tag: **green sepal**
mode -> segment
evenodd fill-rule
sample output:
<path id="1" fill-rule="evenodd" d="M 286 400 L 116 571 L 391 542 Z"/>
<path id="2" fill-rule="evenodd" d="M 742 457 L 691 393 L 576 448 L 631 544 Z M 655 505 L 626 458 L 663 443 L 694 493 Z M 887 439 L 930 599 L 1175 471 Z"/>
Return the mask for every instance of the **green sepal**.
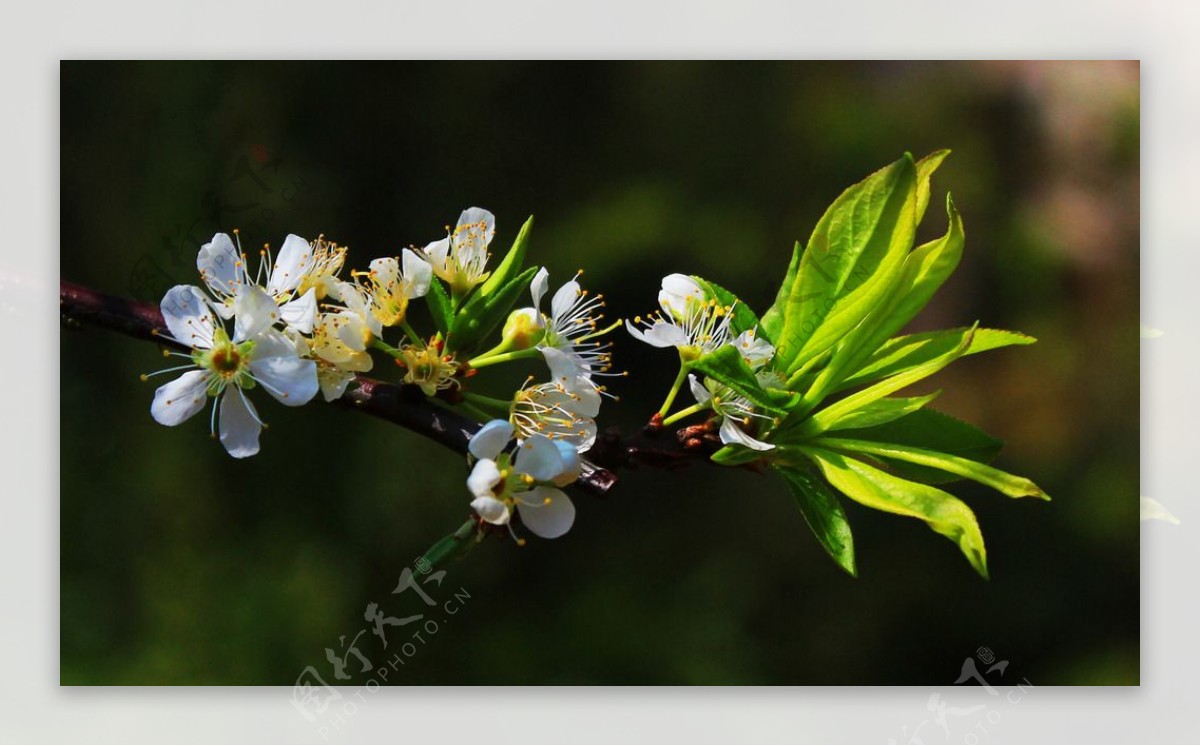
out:
<path id="1" fill-rule="evenodd" d="M 534 219 L 531 215 L 522 226 L 509 250 L 496 268 L 478 290 L 478 295 L 487 296 L 491 295 L 509 282 L 515 274 L 520 272 L 524 262 L 528 239 Z"/>
<path id="2" fill-rule="evenodd" d="M 453 340 L 455 352 L 464 357 L 470 357 L 482 341 L 507 319 L 508 315 L 520 294 L 527 291 L 528 287 L 538 268 L 529 267 L 497 290 L 487 295 L 480 293 L 474 295 L 456 314 L 448 337 Z"/>
<path id="3" fill-rule="evenodd" d="M 452 301 L 440 279 L 434 277 L 431 282 L 429 291 L 424 298 L 430 310 L 436 330 L 444 335 L 448 334 L 453 322 L 454 316 Z"/>

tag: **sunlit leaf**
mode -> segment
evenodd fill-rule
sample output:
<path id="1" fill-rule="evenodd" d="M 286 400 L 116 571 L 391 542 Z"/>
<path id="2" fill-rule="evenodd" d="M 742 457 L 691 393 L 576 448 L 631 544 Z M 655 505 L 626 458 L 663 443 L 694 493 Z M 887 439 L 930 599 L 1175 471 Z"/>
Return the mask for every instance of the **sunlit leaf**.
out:
<path id="1" fill-rule="evenodd" d="M 885 397 L 850 412 L 830 424 L 829 430 L 834 431 L 868 428 L 890 422 L 919 410 L 939 395 L 941 391 L 925 396 L 902 398 Z"/>
<path id="2" fill-rule="evenodd" d="M 794 466 L 777 466 L 774 470 L 783 477 L 806 522 L 821 545 L 840 567 L 852 576 L 857 574 L 855 563 L 853 540 L 850 527 L 844 511 L 835 494 L 818 478 L 805 469 Z"/>
<path id="3" fill-rule="evenodd" d="M 805 436 L 814 435 L 828 430 L 834 424 L 850 413 L 858 409 L 934 374 L 963 355 L 970 344 L 975 328 L 959 331 L 959 340 L 957 345 L 940 355 L 919 365 L 913 366 L 880 381 L 833 403 L 812 415 L 809 419 L 800 423 L 797 428 L 797 433 Z"/>
<path id="4" fill-rule="evenodd" d="M 840 451 L 853 451 L 905 462 L 936 469 L 984 484 L 1010 497 L 1034 497 L 1048 501 L 1050 497 L 1029 479 L 1012 475 L 990 466 L 966 458 L 915 447 L 855 439 L 827 437 L 813 441 L 814 445 Z"/>
<path id="5" fill-rule="evenodd" d="M 948 454 L 981 463 L 990 462 L 1001 450 L 1004 443 L 974 426 L 939 411 L 924 408 L 896 420 L 867 428 L 854 430 L 851 434 L 853 438 L 883 444 L 898 444 Z M 881 459 L 888 469 L 904 478 L 929 484 L 937 484 L 959 480 L 959 476 L 945 471 L 906 462 Z"/>
<path id="6" fill-rule="evenodd" d="M 924 364 L 945 354 L 958 346 L 967 328 L 959 328 L 907 335 L 894 338 L 883 345 L 865 361 L 860 369 L 837 386 L 835 392 L 890 376 Z M 1017 332 L 984 328 L 975 330 L 969 345 L 963 353 L 965 356 L 1013 345 L 1028 345 L 1036 342 L 1036 338 Z"/>
<path id="7" fill-rule="evenodd" d="M 895 278 L 915 232 L 916 172 L 911 156 L 906 156 L 848 189 L 833 204 L 818 223 L 808 243 L 788 293 L 783 311 L 783 325 L 778 335 L 778 367 L 791 375 L 830 347 L 867 315 Z"/>
<path id="8" fill-rule="evenodd" d="M 775 414 L 783 414 L 784 410 L 778 399 L 760 385 L 753 370 L 747 365 L 739 350 L 731 345 L 724 345 L 713 352 L 702 356 L 690 364 L 693 371 L 709 377 L 727 386 L 748 399 L 762 410 Z"/>
<path id="9" fill-rule="evenodd" d="M 834 488 L 856 501 L 870 508 L 924 520 L 934 531 L 947 537 L 957 545 L 975 570 L 984 578 L 988 578 L 986 553 L 983 538 L 974 514 L 966 504 L 949 494 L 935 487 L 905 480 L 887 473 L 856 459 L 828 450 L 809 446 L 800 449 L 813 459 Z"/>

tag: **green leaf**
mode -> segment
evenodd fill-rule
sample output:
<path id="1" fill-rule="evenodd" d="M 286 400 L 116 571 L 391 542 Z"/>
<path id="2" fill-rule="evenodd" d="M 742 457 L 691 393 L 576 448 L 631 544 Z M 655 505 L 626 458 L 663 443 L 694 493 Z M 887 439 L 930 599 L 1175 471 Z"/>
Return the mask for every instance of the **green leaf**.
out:
<path id="1" fill-rule="evenodd" d="M 760 330 L 767 339 L 778 346 L 785 320 L 785 310 L 802 263 L 804 248 L 798 240 L 794 245 L 790 261 L 784 278 L 773 304 L 762 317 Z M 930 196 L 930 180 L 932 175 L 951 152 L 948 150 L 939 150 L 923 158 L 915 163 L 916 177 L 916 195 L 914 225 L 919 225 L 927 207 Z"/>
<path id="2" fill-rule="evenodd" d="M 803 245 L 797 240 L 794 245 L 792 256 L 783 282 L 778 290 L 775 301 L 762 317 L 761 321 L 760 330 L 770 343 L 777 345 L 779 337 L 784 325 L 784 313 L 790 293 L 800 266 L 804 252 Z"/>
<path id="3" fill-rule="evenodd" d="M 739 350 L 731 345 L 725 345 L 710 353 L 702 356 L 689 364 L 692 370 L 709 377 L 727 386 L 740 395 L 746 397 L 757 407 L 772 414 L 780 415 L 785 412 L 777 397 L 764 389 L 758 382 L 754 372 L 746 363 Z"/>
<path id="4" fill-rule="evenodd" d="M 482 296 L 489 296 L 496 292 L 510 281 L 515 274 L 520 272 L 524 262 L 529 232 L 531 231 L 534 219 L 531 215 L 522 226 L 512 245 L 498 266 L 489 276 L 480 288 L 478 294 Z"/>
<path id="5" fill-rule="evenodd" d="M 905 398 L 888 397 L 880 399 L 848 413 L 830 424 L 829 430 L 843 430 L 868 428 L 896 420 L 920 409 L 939 395 L 940 391 L 929 395 Z"/>
<path id="6" fill-rule="evenodd" d="M 792 375 L 813 358 L 827 351 L 866 316 L 891 286 L 912 243 L 915 230 L 916 170 L 910 154 L 845 191 L 818 222 L 801 261 L 784 306 L 784 323 L 778 339 L 777 367 Z"/>
<path id="7" fill-rule="evenodd" d="M 835 390 L 839 391 L 893 375 L 926 363 L 943 355 L 957 346 L 967 328 L 957 328 L 895 337 L 884 344 L 866 360 L 861 368 L 838 385 Z M 992 329 L 976 329 L 964 356 L 1012 345 L 1028 345 L 1038 341 L 1033 337 L 1016 332 Z"/>
<path id="8" fill-rule="evenodd" d="M 817 376 L 806 392 L 805 401 L 811 408 L 840 387 L 844 379 L 859 368 L 890 336 L 908 323 L 928 302 L 957 266 L 962 254 L 964 236 L 961 219 L 954 207 L 951 197 L 947 194 L 948 230 L 944 237 L 921 246 L 906 256 L 897 281 L 875 310 L 839 344 L 829 364 Z"/>
<path id="9" fill-rule="evenodd" d="M 906 259 L 894 297 L 876 329 L 866 346 L 873 350 L 906 325 L 925 307 L 936 292 L 956 269 L 962 257 L 965 237 L 962 221 L 951 197 L 948 193 L 946 207 L 949 223 L 946 234 L 942 237 L 918 247 Z"/>
<path id="10" fill-rule="evenodd" d="M 1048 501 L 1050 497 L 1029 479 L 1015 476 L 978 462 L 956 456 L 920 448 L 853 439 L 833 438 L 821 438 L 814 441 L 815 445 L 843 451 L 847 450 L 879 456 L 941 470 L 989 486 L 1010 497 L 1034 497 Z"/>
<path id="11" fill-rule="evenodd" d="M 759 320 L 751 308 L 731 292 L 713 282 L 698 276 L 691 277 L 706 293 L 708 298 L 715 299 L 720 305 L 733 308 L 731 324 L 732 329 L 735 334 L 740 333 L 759 326 Z"/>
<path id="12" fill-rule="evenodd" d="M 917 183 L 916 221 L 919 225 L 925 213 L 930 199 L 930 182 L 932 175 L 951 153 L 950 149 L 942 149 L 928 155 L 916 162 Z"/>
<path id="13" fill-rule="evenodd" d="M 893 375 L 860 391 L 851 394 L 819 411 L 799 425 L 798 434 L 808 437 L 826 431 L 835 423 L 852 412 L 935 373 L 963 355 L 971 342 L 975 329 L 973 327 L 959 333 L 959 340 L 957 345 L 937 357 Z"/>
<path id="14" fill-rule="evenodd" d="M 922 409 L 900 419 L 869 428 L 854 430 L 855 439 L 890 445 L 896 444 L 938 452 L 977 462 L 990 462 L 1002 450 L 1003 442 L 989 435 L 976 427 L 944 413 L 930 409 Z M 889 469 L 905 478 L 929 484 L 936 484 L 955 481 L 961 477 L 949 472 L 902 461 L 888 459 L 884 461 Z"/>
<path id="15" fill-rule="evenodd" d="M 487 295 L 475 294 L 458 312 L 453 322 L 449 336 L 454 340 L 454 350 L 464 357 L 469 357 L 480 343 L 505 320 L 520 294 L 526 291 L 538 267 L 529 267 L 493 293 Z"/>
<path id="16" fill-rule="evenodd" d="M 736 466 L 755 461 L 764 457 L 764 452 L 755 450 L 735 443 L 723 446 L 710 457 L 714 463 L 724 466 Z"/>
<path id="17" fill-rule="evenodd" d="M 946 492 L 931 486 L 908 481 L 879 470 L 863 462 L 826 449 L 808 446 L 800 449 L 818 465 L 825 477 L 838 490 L 852 499 L 870 508 L 923 520 L 936 532 L 945 536 L 956 544 L 975 570 L 984 578 L 988 577 L 985 545 L 975 516 L 967 505 Z"/>
<path id="18" fill-rule="evenodd" d="M 845 512 L 835 494 L 820 480 L 806 470 L 793 466 L 776 466 L 774 470 L 783 477 L 806 522 L 821 545 L 840 567 L 852 576 L 857 576 L 852 533 Z"/>
<path id="19" fill-rule="evenodd" d="M 460 558 L 472 549 L 477 542 L 472 539 L 477 529 L 477 523 L 473 518 L 465 522 L 454 532 L 442 538 L 433 544 L 419 559 L 417 564 L 425 563 L 429 569 L 443 565 L 447 560 Z"/>
<path id="20" fill-rule="evenodd" d="M 429 291 L 425 297 L 437 330 L 444 335 L 448 333 L 453 322 L 454 314 L 452 302 L 444 287 L 439 279 L 433 278 L 431 282 Z"/>

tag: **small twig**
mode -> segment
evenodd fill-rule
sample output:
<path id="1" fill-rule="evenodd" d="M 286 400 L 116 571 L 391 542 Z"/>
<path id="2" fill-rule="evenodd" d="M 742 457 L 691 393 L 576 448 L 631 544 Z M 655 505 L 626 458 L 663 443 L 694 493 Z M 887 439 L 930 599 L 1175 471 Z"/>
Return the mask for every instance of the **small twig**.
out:
<path id="1" fill-rule="evenodd" d="M 615 469 L 635 467 L 640 464 L 660 468 L 674 468 L 707 458 L 716 448 L 707 441 L 687 437 L 687 428 L 674 435 L 663 432 L 661 426 L 653 424 L 628 437 L 622 437 L 618 429 L 611 428 L 602 435 L 583 461 L 581 475 L 575 486 L 596 495 L 604 496 L 619 482 Z M 480 428 L 479 424 L 431 401 L 417 387 L 396 385 L 358 375 L 357 384 L 332 404 L 386 420 L 426 437 L 460 454 L 465 454 L 470 437 Z M 63 280 L 60 289 L 60 315 L 64 323 L 71 325 L 86 323 L 175 349 L 187 349 L 162 336 L 168 333 L 160 309 L 151 305 L 109 295 Z"/>

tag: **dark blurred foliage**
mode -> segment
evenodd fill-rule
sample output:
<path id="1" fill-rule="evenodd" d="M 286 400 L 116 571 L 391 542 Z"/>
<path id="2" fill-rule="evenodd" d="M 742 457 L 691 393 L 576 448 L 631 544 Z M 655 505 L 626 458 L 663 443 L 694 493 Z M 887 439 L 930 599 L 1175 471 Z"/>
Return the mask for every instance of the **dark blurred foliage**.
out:
<path id="1" fill-rule="evenodd" d="M 501 251 L 528 214 L 537 214 L 529 259 L 548 266 L 554 286 L 582 266 L 586 286 L 606 293 L 613 316 L 652 310 L 661 275 L 678 270 L 714 278 L 761 311 L 770 303 L 795 239 L 804 239 L 839 191 L 902 154 L 952 147 L 920 238 L 944 231 L 943 193 L 953 191 L 969 235 L 964 263 L 914 327 L 981 324 L 1026 331 L 1042 341 L 960 361 L 919 390 L 946 390 L 935 406 L 978 424 L 1009 443 L 996 464 L 1038 481 L 1055 501 L 1011 500 L 969 483 L 952 488 L 978 511 L 994 579 L 981 582 L 951 544 L 916 521 L 847 506 L 856 534 L 861 578 L 844 576 L 813 541 L 782 485 L 768 476 L 714 468 L 630 472 L 607 500 L 578 495 L 579 519 L 563 540 L 485 544 L 449 569 L 442 587 L 425 586 L 439 603 L 461 588 L 471 595 L 453 618 L 436 609 L 440 629 L 390 679 L 402 684 L 949 684 L 979 645 L 1011 661 L 1006 677 L 1041 684 L 1126 684 L 1138 682 L 1138 379 L 1139 77 L 1137 63 L 534 63 L 310 64 L 290 63 L 63 63 L 61 81 L 62 277 L 150 301 L 175 282 L 195 282 L 194 251 L 216 231 L 239 227 L 248 245 L 322 233 L 350 246 L 354 264 L 437 238 L 467 205 L 483 205 L 497 213 Z M 61 676 L 64 684 L 291 684 L 309 664 L 333 683 L 325 652 L 362 630 L 369 601 L 400 618 L 424 610 L 415 594 L 390 595 L 402 568 L 467 516 L 463 460 L 406 431 L 317 404 L 293 411 L 266 401 L 262 454 L 239 463 L 210 440 L 205 415 L 169 431 L 148 416 L 154 385 L 136 377 L 164 365 L 153 347 L 99 330 L 63 331 L 61 350 Z M 675 372 L 675 355 L 640 345 L 617 333 L 621 402 L 602 411 L 601 426 L 636 427 L 656 407 Z M 391 627 L 388 653 L 367 630 L 358 645 L 378 668 L 409 634 Z"/>

